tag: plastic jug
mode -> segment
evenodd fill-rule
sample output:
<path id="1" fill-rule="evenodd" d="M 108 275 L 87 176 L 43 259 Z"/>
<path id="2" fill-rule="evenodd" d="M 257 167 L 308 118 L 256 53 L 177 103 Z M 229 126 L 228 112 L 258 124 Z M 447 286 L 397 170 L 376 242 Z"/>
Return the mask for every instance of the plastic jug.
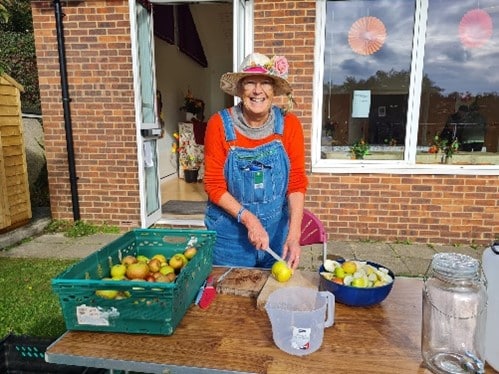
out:
<path id="1" fill-rule="evenodd" d="M 319 349 L 322 343 L 325 327 L 331 327 L 334 323 L 334 295 L 328 291 L 318 291 L 310 288 L 302 287 L 285 287 L 275 291 L 270 295 L 265 307 L 271 322 L 274 342 L 279 348 L 289 354 L 301 356 L 312 353 Z"/>
<path id="2" fill-rule="evenodd" d="M 488 285 L 487 289 L 488 297 L 487 318 L 485 332 L 485 359 L 492 368 L 499 372 L 499 242 L 498 240 L 484 251 L 482 258 L 482 265 Z"/>

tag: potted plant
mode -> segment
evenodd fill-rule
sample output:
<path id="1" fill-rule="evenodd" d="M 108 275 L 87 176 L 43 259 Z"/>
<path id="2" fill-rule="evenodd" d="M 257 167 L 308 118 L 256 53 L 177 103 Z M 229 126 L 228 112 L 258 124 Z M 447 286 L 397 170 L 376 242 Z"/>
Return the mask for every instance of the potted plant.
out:
<path id="1" fill-rule="evenodd" d="M 459 142 L 455 137 L 450 143 L 447 139 L 443 139 L 437 135 L 434 138 L 434 144 L 429 148 L 429 153 L 441 154 L 441 158 L 440 163 L 449 163 L 450 159 L 454 154 L 458 152 L 459 148 Z"/>
<path id="2" fill-rule="evenodd" d="M 199 170 L 203 161 L 202 150 L 194 144 L 187 140 L 181 141 L 178 133 L 173 133 L 174 140 L 171 149 L 173 153 L 177 155 L 178 168 L 181 169 L 183 173 L 185 181 L 190 183 L 197 182 Z M 190 134 L 185 134 L 186 139 L 190 139 Z"/>
<path id="3" fill-rule="evenodd" d="M 363 138 L 353 144 L 350 148 L 350 152 L 352 156 L 352 159 L 364 159 L 365 156 L 370 154 L 369 151 L 370 146 L 369 145 Z"/>
<path id="4" fill-rule="evenodd" d="M 179 109 L 186 112 L 186 120 L 189 121 L 194 117 L 201 122 L 204 118 L 204 107 L 205 105 L 203 100 L 194 97 L 189 89 L 184 97 L 184 103 Z"/>
<path id="5" fill-rule="evenodd" d="M 198 178 L 199 170 L 201 164 L 201 160 L 197 155 L 185 153 L 181 153 L 179 159 L 180 164 L 183 170 L 185 182 L 190 183 L 197 182 Z"/>

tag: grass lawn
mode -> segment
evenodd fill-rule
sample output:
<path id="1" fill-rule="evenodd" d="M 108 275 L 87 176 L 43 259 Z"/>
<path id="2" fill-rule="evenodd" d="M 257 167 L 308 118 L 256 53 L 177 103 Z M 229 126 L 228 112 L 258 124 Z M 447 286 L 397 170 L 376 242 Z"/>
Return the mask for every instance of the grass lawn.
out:
<path id="1" fill-rule="evenodd" d="M 10 333 L 42 337 L 58 337 L 66 331 L 58 296 L 52 291 L 51 280 L 77 260 L 37 259 L 0 258 L 0 338 Z"/>

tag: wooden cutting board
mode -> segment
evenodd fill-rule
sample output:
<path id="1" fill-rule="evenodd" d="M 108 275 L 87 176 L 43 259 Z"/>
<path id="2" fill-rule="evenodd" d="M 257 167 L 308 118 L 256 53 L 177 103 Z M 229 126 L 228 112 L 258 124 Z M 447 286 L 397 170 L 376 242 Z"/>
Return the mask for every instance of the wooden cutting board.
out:
<path id="1" fill-rule="evenodd" d="M 293 287 L 297 286 L 310 288 L 318 290 L 319 280 L 319 276 L 318 272 L 305 271 L 295 270 L 293 275 L 289 281 L 283 283 L 276 280 L 271 276 L 269 276 L 265 284 L 259 294 L 257 298 L 257 309 L 263 310 L 268 298 L 270 294 L 278 289 L 285 287 Z"/>
<path id="2" fill-rule="evenodd" d="M 242 296 L 256 298 L 259 294 L 270 275 L 270 271 L 266 270 L 246 268 L 233 268 L 216 287 L 218 293 Z"/>

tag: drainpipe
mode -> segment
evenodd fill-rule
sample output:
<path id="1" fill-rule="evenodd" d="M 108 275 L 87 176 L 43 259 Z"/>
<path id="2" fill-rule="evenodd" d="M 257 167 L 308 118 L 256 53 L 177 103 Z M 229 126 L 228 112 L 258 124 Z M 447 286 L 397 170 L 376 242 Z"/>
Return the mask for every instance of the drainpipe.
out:
<path id="1" fill-rule="evenodd" d="M 74 152 L 72 128 L 70 108 L 70 99 L 68 91 L 68 85 L 64 37 L 63 23 L 62 19 L 64 15 L 61 11 L 61 5 L 60 0 L 53 0 L 55 11 L 58 49 L 62 96 L 67 149 L 69 173 L 71 188 L 71 193 L 73 212 L 73 217 L 74 221 L 80 221 L 80 214 L 78 194 L 77 181 Z"/>

